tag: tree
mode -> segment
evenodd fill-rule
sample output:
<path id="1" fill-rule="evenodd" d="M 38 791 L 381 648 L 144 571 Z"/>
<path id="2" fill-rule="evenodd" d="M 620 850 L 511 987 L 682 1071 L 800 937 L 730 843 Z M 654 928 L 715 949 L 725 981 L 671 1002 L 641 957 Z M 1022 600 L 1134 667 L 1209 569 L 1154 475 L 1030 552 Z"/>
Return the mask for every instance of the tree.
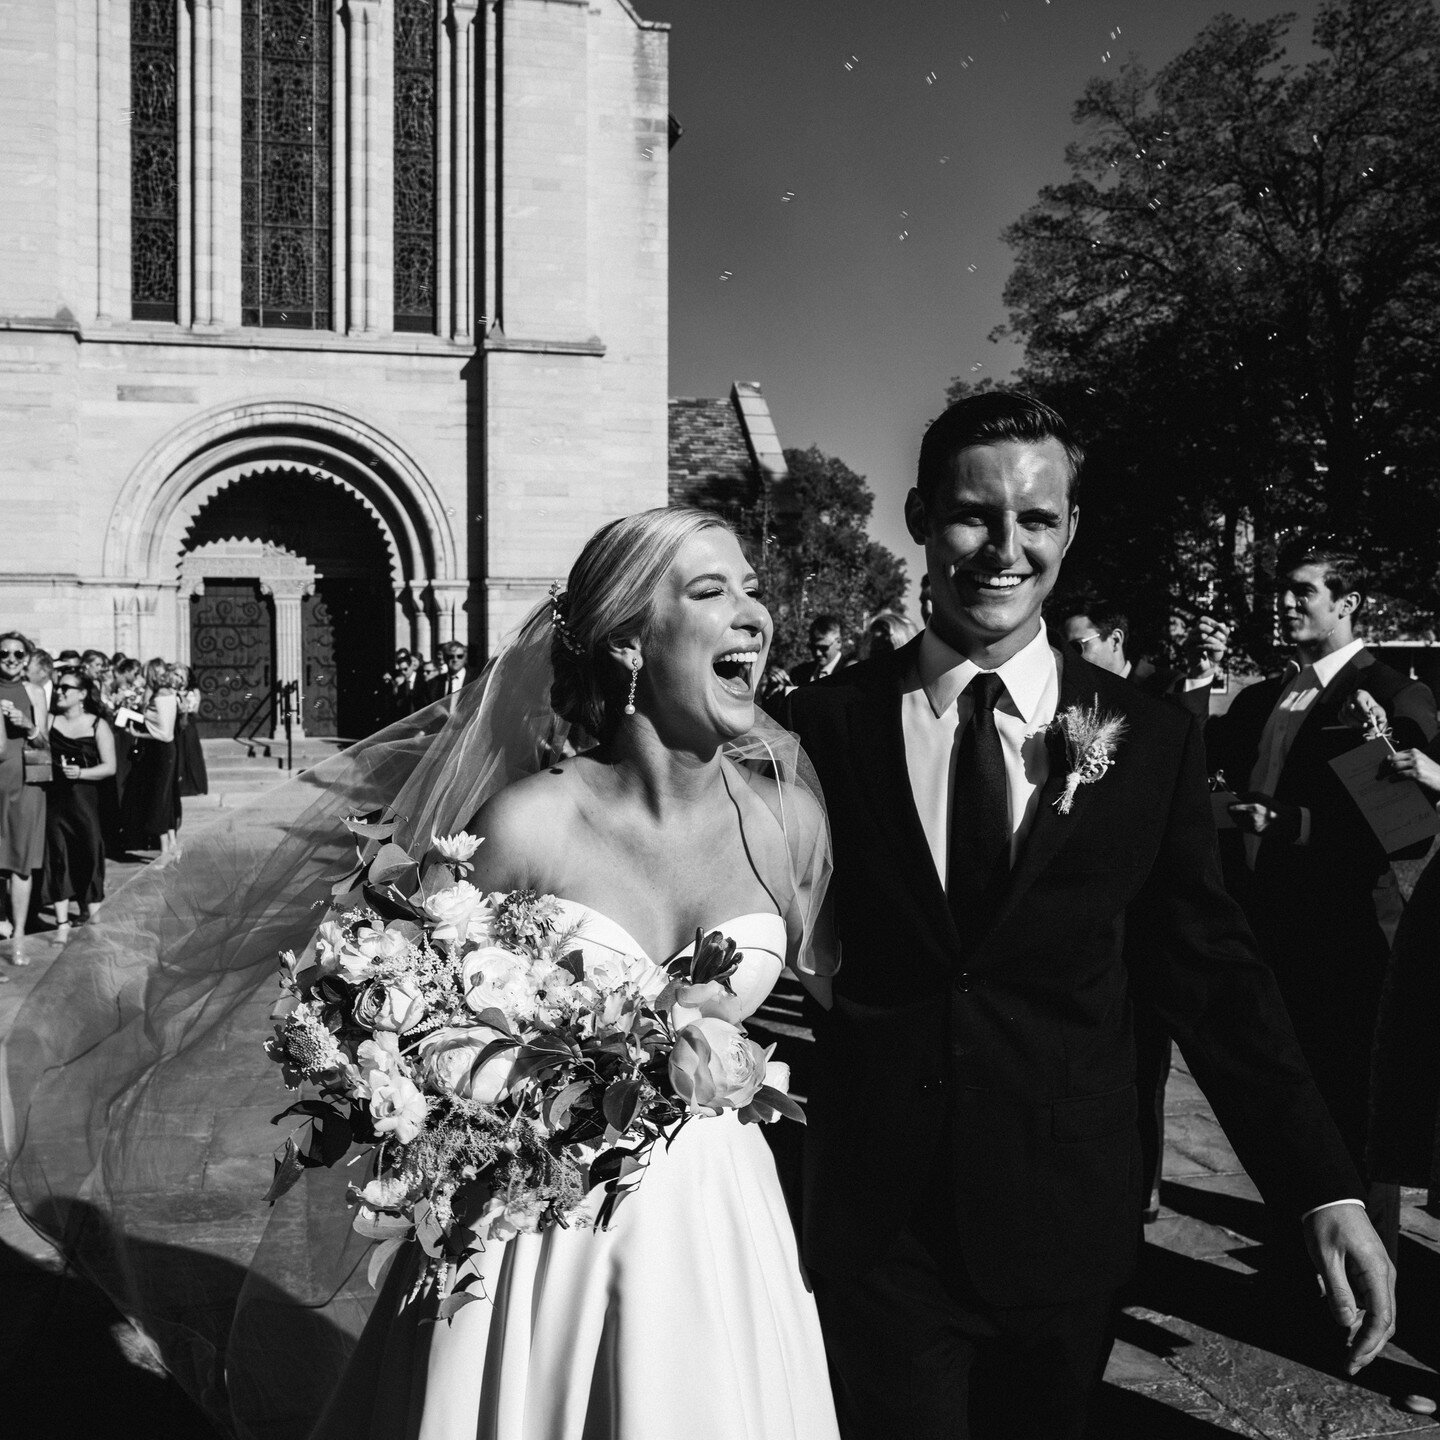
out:
<path id="1" fill-rule="evenodd" d="M 1224 609 L 1251 653 L 1264 659 L 1273 647 L 1273 568 L 1277 546 L 1298 530 L 1327 533 L 1356 547 L 1370 563 L 1394 624 L 1433 625 L 1440 546 L 1440 24 L 1431 0 L 1335 0 L 1322 6 L 1312 37 L 1320 56 L 1300 67 L 1286 59 L 1292 15 L 1251 23 L 1223 14 L 1153 77 L 1134 64 L 1087 87 L 1074 113 L 1086 136 L 1066 149 L 1070 180 L 1052 187 L 1005 233 L 1018 258 L 1005 292 L 1010 332 L 1027 346 L 1016 382 L 1055 404 L 1078 427 L 1090 450 L 1082 523 L 1066 583 L 1109 591 L 1158 631 L 1207 607 Z"/>
<path id="2" fill-rule="evenodd" d="M 806 657 L 809 621 L 820 612 L 840 615 L 846 637 L 857 638 L 871 614 L 899 604 L 906 590 L 906 565 L 885 547 L 869 539 L 864 526 L 875 500 L 865 481 L 840 460 L 813 446 L 807 449 L 788 448 L 784 452 L 799 509 L 798 518 L 780 534 L 763 501 L 740 513 L 738 528 L 746 540 L 775 623 L 774 654 L 782 664 L 791 665 Z"/>

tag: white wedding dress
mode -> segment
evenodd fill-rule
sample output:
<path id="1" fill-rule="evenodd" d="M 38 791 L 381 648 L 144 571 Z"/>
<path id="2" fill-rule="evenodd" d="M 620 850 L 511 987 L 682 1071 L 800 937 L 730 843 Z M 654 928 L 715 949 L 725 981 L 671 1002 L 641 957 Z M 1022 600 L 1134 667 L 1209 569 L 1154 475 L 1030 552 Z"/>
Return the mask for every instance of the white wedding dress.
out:
<path id="1" fill-rule="evenodd" d="M 772 1157 L 760 1129 L 728 1113 L 687 1123 L 671 1146 L 657 1144 L 639 1187 L 620 1204 L 607 1231 L 553 1229 L 491 1246 L 482 1261 L 486 1299 L 461 1308 L 449 1322 L 434 1320 L 434 1287 L 417 1287 L 423 1254 L 412 1244 L 396 1259 L 336 1395 L 315 1433 L 316 1440 L 836 1440 L 837 1430 L 821 1333 Z M 762 1004 L 781 973 L 786 925 L 776 913 L 743 915 L 718 926 L 743 953 L 732 983 L 746 1016 Z M 643 950 L 621 926 L 589 907 L 563 900 L 580 949 L 642 956 Z"/>

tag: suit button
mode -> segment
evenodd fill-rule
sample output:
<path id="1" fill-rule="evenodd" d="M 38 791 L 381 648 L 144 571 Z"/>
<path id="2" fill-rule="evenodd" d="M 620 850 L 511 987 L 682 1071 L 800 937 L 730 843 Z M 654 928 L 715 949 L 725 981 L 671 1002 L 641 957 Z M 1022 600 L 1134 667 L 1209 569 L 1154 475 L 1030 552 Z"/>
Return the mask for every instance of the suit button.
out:
<path id="1" fill-rule="evenodd" d="M 960 993 L 968 993 L 971 988 L 972 977 L 969 971 L 962 971 L 955 978 L 955 989 Z"/>

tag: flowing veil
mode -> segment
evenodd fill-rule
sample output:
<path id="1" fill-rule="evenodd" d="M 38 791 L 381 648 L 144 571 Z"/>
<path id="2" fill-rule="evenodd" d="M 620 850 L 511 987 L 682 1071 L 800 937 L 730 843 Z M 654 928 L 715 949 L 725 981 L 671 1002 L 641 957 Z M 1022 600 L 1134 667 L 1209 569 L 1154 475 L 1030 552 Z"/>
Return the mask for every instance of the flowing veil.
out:
<path id="1" fill-rule="evenodd" d="M 460 830 L 499 788 L 590 742 L 568 730 L 550 706 L 552 629 L 549 603 L 539 606 L 470 687 L 338 753 L 207 827 L 169 867 L 150 867 L 116 892 L 29 995 L 0 1051 L 0 1124 L 8 1165 L 4 1181 L 20 1212 L 154 1341 L 171 1373 L 218 1425 L 240 1437 L 306 1436 L 337 1380 L 373 1301 L 363 1264 L 370 1245 L 351 1230 L 344 1197 L 354 1169 L 315 1169 L 271 1208 L 262 1203 L 280 1131 L 268 1123 L 295 1098 L 260 1048 L 277 986 L 277 956 L 308 946 L 354 853 L 343 818 L 388 807 L 399 817 L 401 843 Z M 830 868 L 829 836 L 817 781 L 795 738 L 757 712 L 757 727 L 724 750 L 752 781 L 785 836 L 786 874 L 768 878 L 786 917 L 794 963 L 803 973 L 827 974 L 835 965 L 818 920 Z"/>

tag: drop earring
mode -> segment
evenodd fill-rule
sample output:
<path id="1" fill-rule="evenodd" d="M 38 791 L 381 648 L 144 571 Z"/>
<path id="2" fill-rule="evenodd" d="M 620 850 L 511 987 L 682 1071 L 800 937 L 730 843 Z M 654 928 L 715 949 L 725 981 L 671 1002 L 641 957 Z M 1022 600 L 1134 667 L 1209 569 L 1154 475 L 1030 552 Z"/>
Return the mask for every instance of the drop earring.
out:
<path id="1" fill-rule="evenodd" d="M 638 656 L 632 660 L 632 674 L 626 703 L 624 707 L 624 715 L 633 716 L 636 712 L 635 699 L 638 682 L 638 677 L 642 662 Z"/>

